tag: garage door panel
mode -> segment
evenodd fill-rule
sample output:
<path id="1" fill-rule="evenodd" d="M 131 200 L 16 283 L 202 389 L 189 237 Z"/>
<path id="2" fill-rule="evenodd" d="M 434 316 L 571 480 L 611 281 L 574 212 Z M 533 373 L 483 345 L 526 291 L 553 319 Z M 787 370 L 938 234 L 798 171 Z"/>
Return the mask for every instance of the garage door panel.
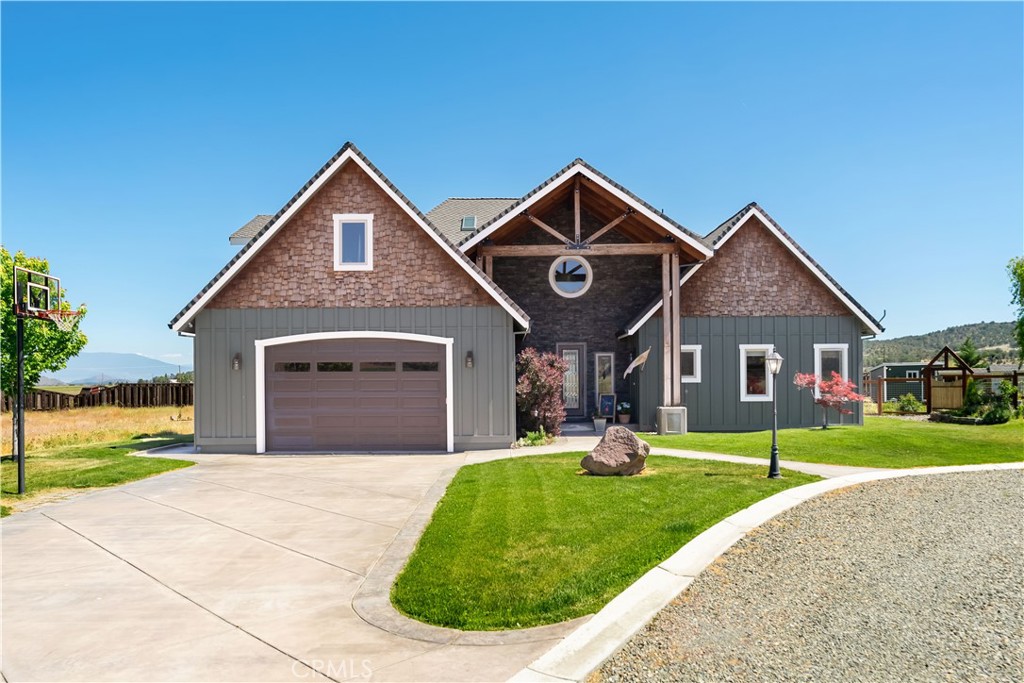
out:
<path id="1" fill-rule="evenodd" d="M 447 445 L 446 349 L 444 345 L 402 340 L 342 339 L 268 346 L 265 354 L 266 392 L 266 441 L 269 450 L 443 450 Z"/>

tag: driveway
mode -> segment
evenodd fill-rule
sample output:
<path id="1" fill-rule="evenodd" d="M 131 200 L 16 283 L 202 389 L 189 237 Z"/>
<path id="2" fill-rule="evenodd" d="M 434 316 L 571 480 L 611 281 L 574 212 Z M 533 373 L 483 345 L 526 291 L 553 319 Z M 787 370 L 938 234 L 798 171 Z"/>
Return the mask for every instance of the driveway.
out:
<path id="1" fill-rule="evenodd" d="M 465 462 L 509 456 L 506 450 L 486 454 L 298 457 L 182 455 L 199 461 L 197 466 L 113 489 L 99 491 L 16 515 L 2 522 L 3 676 L 8 681 L 142 681 L 505 680 L 552 646 L 563 634 L 553 630 L 538 638 L 505 644 L 469 645 L 408 637 L 368 623 L 353 610 L 353 597 L 407 522 L 432 509 L 431 488 Z"/>

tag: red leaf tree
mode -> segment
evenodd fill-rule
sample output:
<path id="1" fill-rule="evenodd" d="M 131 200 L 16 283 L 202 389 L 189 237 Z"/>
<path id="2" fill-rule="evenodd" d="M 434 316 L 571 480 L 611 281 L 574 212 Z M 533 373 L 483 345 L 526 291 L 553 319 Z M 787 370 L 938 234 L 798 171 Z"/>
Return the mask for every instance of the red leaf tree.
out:
<path id="1" fill-rule="evenodd" d="M 796 373 L 794 377 L 794 384 L 802 389 L 817 389 L 817 394 L 814 400 L 815 404 L 822 406 L 823 410 L 823 418 L 822 429 L 828 429 L 828 409 L 834 409 L 841 414 L 852 414 L 853 410 L 846 407 L 848 403 L 864 401 L 865 397 L 857 393 L 855 384 L 833 371 L 829 380 L 825 380 L 812 373 Z"/>
<path id="2" fill-rule="evenodd" d="M 516 365 L 517 378 L 516 391 L 517 421 L 521 432 L 536 431 L 542 426 L 548 434 L 556 435 L 560 434 L 560 426 L 566 416 L 562 387 L 564 374 L 568 368 L 568 363 L 554 353 L 540 353 L 531 346 L 522 350 L 517 356 Z"/>

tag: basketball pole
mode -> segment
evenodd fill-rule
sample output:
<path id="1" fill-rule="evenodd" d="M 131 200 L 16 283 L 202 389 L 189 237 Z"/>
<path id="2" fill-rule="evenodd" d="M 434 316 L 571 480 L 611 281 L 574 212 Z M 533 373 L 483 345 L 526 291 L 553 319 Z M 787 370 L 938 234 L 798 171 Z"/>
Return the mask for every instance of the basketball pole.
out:
<path id="1" fill-rule="evenodd" d="M 24 318 L 16 305 L 17 387 L 17 401 L 14 415 L 16 422 L 14 438 L 16 439 L 16 452 L 18 472 L 18 495 L 25 494 L 25 474 L 24 411 L 25 403 L 24 380 Z"/>

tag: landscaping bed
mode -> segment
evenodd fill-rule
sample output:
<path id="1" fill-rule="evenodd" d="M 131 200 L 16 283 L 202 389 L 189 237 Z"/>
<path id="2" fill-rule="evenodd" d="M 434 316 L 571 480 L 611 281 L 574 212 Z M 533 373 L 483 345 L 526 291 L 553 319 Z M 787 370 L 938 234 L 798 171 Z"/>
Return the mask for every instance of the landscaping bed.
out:
<path id="1" fill-rule="evenodd" d="M 579 462 L 585 452 L 505 459 L 462 468 L 451 483 L 409 561 L 392 589 L 392 601 L 402 613 L 432 624 L 468 630 L 515 629 L 559 622 L 596 612 L 630 584 L 704 530 L 733 513 L 786 488 L 814 481 L 818 478 L 786 470 L 784 479 L 768 480 L 764 468 L 726 463 L 650 456 L 646 473 L 631 477 L 597 477 L 580 474 Z"/>

